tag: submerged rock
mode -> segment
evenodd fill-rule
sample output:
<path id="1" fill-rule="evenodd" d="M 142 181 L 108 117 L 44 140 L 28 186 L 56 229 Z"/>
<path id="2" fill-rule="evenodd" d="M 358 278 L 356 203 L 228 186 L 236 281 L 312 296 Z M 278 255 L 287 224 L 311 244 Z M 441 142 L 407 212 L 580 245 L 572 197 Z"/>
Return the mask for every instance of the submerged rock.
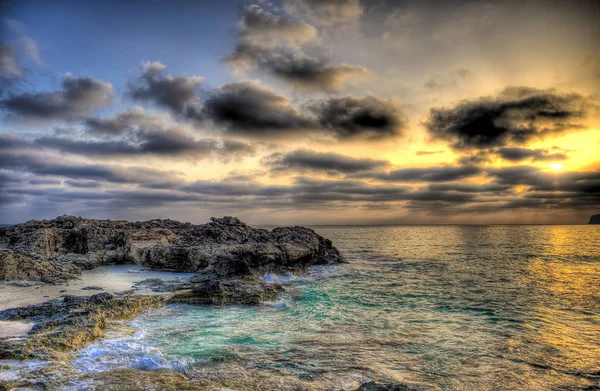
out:
<path id="1" fill-rule="evenodd" d="M 177 290 L 191 289 L 195 286 L 192 282 L 176 280 L 163 280 L 160 278 L 150 278 L 138 282 L 133 285 L 134 290 L 148 289 L 154 292 L 158 292 L 162 293 L 167 292 L 173 292 Z"/>
<path id="2" fill-rule="evenodd" d="M 209 224 L 197 225 L 169 220 L 155 220 L 136 222 L 87 219 L 70 216 L 62 216 L 52 220 L 32 221 L 7 227 L 0 228 L 0 244 L 4 242 L 5 248 L 0 251 L 0 279 L 42 280 L 47 277 L 50 283 L 57 279 L 72 278 L 83 270 L 109 264 L 137 264 L 154 269 L 194 272 L 225 277 L 240 275 L 249 275 L 271 271 L 300 270 L 310 265 L 345 262 L 343 257 L 329 240 L 304 227 L 282 227 L 269 230 L 252 228 L 234 217 L 212 218 Z"/>
<path id="3" fill-rule="evenodd" d="M 91 290 L 98 291 L 105 290 L 101 287 L 97 286 L 89 286 L 81 288 L 83 290 Z"/>
<path id="4" fill-rule="evenodd" d="M 146 371 L 134 369 L 123 369 L 119 370 L 88 374 L 80 379 L 98 385 L 98 389 L 106 391 L 121 391 L 125 389 L 133 391 L 157 390 L 172 391 L 194 391 L 207 390 L 207 388 L 202 386 L 191 383 L 186 376 L 181 373 L 172 370 L 162 369 L 151 371 Z"/>
<path id="5" fill-rule="evenodd" d="M 196 284 L 192 289 L 186 290 L 179 290 L 169 300 L 169 302 L 176 303 L 199 304 L 220 305 L 235 304 L 256 305 L 274 299 L 280 291 L 284 291 L 283 287 L 278 284 L 268 284 L 258 281 L 222 280 L 216 280 Z"/>
<path id="6" fill-rule="evenodd" d="M 436 386 L 428 384 L 423 383 L 403 382 L 402 383 L 396 382 L 380 382 L 371 381 L 362 384 L 356 391 L 437 391 L 441 389 Z"/>
<path id="7" fill-rule="evenodd" d="M 590 224 L 600 224 L 600 214 L 595 215 L 591 216 L 589 223 Z"/>

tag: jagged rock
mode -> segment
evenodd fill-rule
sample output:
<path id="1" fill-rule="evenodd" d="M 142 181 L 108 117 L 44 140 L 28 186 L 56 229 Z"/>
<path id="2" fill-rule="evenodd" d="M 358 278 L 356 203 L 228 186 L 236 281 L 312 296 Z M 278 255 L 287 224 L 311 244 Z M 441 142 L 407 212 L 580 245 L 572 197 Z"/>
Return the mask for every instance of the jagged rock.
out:
<path id="1" fill-rule="evenodd" d="M 178 290 L 168 301 L 172 303 L 202 304 L 217 305 L 236 304 L 255 305 L 275 298 L 279 292 L 284 291 L 283 287 L 278 284 L 266 284 L 262 282 L 258 282 L 234 280 L 215 280 L 196 284 L 193 288 L 186 290 Z"/>
<path id="2" fill-rule="evenodd" d="M 81 348 L 103 336 L 108 322 L 112 320 L 118 320 L 131 319 L 144 309 L 162 306 L 166 303 L 166 296 L 136 296 L 116 297 L 108 293 L 101 293 L 88 297 L 66 295 L 62 300 L 52 300 L 41 304 L 9 309 L 0 312 L 0 320 L 19 320 L 26 319 L 35 323 L 27 338 L 14 340 L 0 340 L 0 359 L 23 359 L 33 357 L 56 356 L 63 352 L 70 352 Z"/>
<path id="3" fill-rule="evenodd" d="M 0 228 L 0 244 L 4 243 L 6 247 L 0 255 L 3 264 L 12 265 L 15 255 L 26 261 L 20 262 L 26 266 L 20 272 L 31 280 L 60 275 L 76 274 L 81 269 L 89 269 L 108 264 L 134 263 L 155 269 L 195 272 L 220 276 L 248 275 L 270 271 L 300 270 L 310 265 L 345 262 L 343 257 L 329 240 L 304 227 L 287 227 L 270 230 L 251 228 L 235 217 L 212 218 L 209 224 L 197 225 L 169 220 L 153 220 L 142 222 L 135 222 L 87 219 L 73 216 L 60 216 L 53 220 L 32 220 L 22 224 Z M 3 267 L 12 272 L 3 274 L 11 277 L 14 273 L 10 267 Z M 29 271 L 39 269 L 43 264 L 45 269 L 38 272 Z M 63 265 L 68 265 L 69 270 L 62 270 Z M 61 273 L 54 273 L 55 268 Z"/>
<path id="4" fill-rule="evenodd" d="M 151 371 L 146 371 L 134 369 L 122 369 L 118 370 L 87 374 L 83 379 L 99 385 L 98 389 L 106 391 L 121 391 L 125 389 L 133 391 L 153 390 L 176 391 L 196 391 L 207 390 L 208 388 L 190 382 L 188 378 L 181 373 L 172 370 L 162 369 Z"/>
<path id="5" fill-rule="evenodd" d="M 228 216 L 224 216 L 223 218 L 219 218 L 211 217 L 211 221 L 216 223 L 225 225 L 242 226 L 246 226 L 246 224 L 241 221 L 236 217 Z"/>
<path id="6" fill-rule="evenodd" d="M 434 385 L 422 383 L 402 382 L 403 383 L 395 382 L 380 382 L 371 381 L 362 384 L 356 391 L 437 391 L 441 389 Z"/>
<path id="7" fill-rule="evenodd" d="M 134 284 L 134 290 L 148 289 L 154 292 L 173 292 L 177 290 L 192 289 L 195 285 L 191 282 L 187 281 L 169 280 L 166 281 L 159 278 L 150 278 L 138 282 Z"/>
<path id="8" fill-rule="evenodd" d="M 103 336 L 108 321 L 115 320 L 131 319 L 144 309 L 162 306 L 169 303 L 205 304 L 214 305 L 237 304 L 255 305 L 275 298 L 277 293 L 284 290 L 279 284 L 267 284 L 249 277 L 242 280 L 204 280 L 200 277 L 196 282 L 184 281 L 162 281 L 158 279 L 150 279 L 139 282 L 138 286 L 147 287 L 164 292 L 174 292 L 169 295 L 135 295 L 119 297 L 106 292 L 90 296 L 80 296 L 66 295 L 61 299 L 52 300 L 39 304 L 0 311 L 0 320 L 27 320 L 34 323 L 27 338 L 12 340 L 0 340 L 0 359 L 22 359 L 34 357 L 60 357 L 60 353 L 73 351 L 81 348 Z"/>
<path id="9" fill-rule="evenodd" d="M 22 280 L 55 282 L 67 280 L 73 278 L 82 273 L 80 268 L 70 263 L 46 260 L 32 257 L 33 256 L 12 249 L 4 248 L 0 248 L 0 280 Z"/>
<path id="10" fill-rule="evenodd" d="M 600 214 L 595 215 L 591 216 L 589 223 L 590 224 L 600 224 Z"/>

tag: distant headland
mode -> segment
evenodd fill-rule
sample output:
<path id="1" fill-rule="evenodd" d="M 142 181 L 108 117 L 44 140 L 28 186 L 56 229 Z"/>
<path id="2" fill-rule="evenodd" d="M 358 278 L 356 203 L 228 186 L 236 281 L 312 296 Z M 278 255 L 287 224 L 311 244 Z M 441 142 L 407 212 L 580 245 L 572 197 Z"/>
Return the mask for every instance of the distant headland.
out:
<path id="1" fill-rule="evenodd" d="M 590 219 L 589 224 L 600 224 L 600 214 L 598 214 L 591 216 Z"/>

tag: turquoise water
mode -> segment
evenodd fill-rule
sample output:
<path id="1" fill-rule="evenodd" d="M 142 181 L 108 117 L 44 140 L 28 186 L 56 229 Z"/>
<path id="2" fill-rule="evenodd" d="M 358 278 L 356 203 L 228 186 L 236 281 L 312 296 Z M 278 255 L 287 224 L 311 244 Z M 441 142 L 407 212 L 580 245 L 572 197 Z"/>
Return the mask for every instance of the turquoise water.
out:
<path id="1" fill-rule="evenodd" d="M 223 386 L 244 385 L 251 389 L 269 389 L 275 380 L 299 389 L 340 389 L 368 378 L 425 382 L 449 390 L 556 390 L 597 389 L 600 381 L 600 226 L 408 226 L 404 227 L 314 227 L 317 232 L 331 239 L 349 261 L 347 265 L 315 267 L 302 277 L 265 275 L 265 280 L 282 282 L 287 290 L 276 302 L 256 307 L 234 306 L 224 308 L 176 305 L 148 312 L 131 323 L 138 330 L 135 335 L 103 340 L 83 350 L 72 365 L 87 371 L 100 371 L 125 367 L 148 369 L 171 368 L 184 372 L 193 379 L 211 379 Z"/>

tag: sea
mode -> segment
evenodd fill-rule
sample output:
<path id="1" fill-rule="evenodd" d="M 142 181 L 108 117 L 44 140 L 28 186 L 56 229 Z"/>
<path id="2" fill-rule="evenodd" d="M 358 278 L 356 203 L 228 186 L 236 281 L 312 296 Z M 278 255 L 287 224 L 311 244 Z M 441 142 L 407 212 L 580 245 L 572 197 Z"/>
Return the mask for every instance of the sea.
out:
<path id="1" fill-rule="evenodd" d="M 600 226 L 586 225 L 450 225 L 446 226 L 317 226 L 314 231 L 330 239 L 348 260 L 348 264 L 316 266 L 303 275 L 263 275 L 265 281 L 282 283 L 286 290 L 276 301 L 258 306 L 230 306 L 224 307 L 173 305 L 147 312 L 127 324 L 131 331 L 106 338 L 81 350 L 71 364 L 81 371 L 96 372 L 122 368 L 154 370 L 167 368 L 180 371 L 194 381 L 229 389 L 349 390 L 367 381 L 392 381 L 444 390 L 600 390 Z"/>

